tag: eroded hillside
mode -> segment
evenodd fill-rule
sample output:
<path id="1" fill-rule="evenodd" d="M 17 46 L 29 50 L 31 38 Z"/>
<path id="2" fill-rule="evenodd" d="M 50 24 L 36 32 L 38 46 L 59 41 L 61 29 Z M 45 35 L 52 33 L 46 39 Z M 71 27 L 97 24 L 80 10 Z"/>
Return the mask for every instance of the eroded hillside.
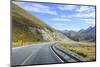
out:
<path id="1" fill-rule="evenodd" d="M 13 43 L 17 43 L 21 41 L 21 42 L 25 43 L 34 42 L 41 42 L 56 41 L 67 41 L 71 39 L 68 38 L 60 32 L 54 29 L 48 25 L 38 18 L 29 13 L 22 8 L 15 4 L 12 4 L 12 39 Z"/>

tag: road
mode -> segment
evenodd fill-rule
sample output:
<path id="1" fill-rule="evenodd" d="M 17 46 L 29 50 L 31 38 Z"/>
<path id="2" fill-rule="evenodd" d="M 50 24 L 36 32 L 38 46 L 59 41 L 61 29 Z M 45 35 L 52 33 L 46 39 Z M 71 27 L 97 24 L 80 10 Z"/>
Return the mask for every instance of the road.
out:
<path id="1" fill-rule="evenodd" d="M 45 64 L 60 63 L 64 63 L 59 56 L 58 57 L 52 49 L 51 46 L 52 45 L 55 43 L 45 43 L 43 44 L 29 45 L 27 46 L 15 48 L 12 48 L 12 57 L 11 62 L 12 60 L 11 64 L 14 65 L 27 65 L 31 64 L 35 65 L 40 64 Z"/>

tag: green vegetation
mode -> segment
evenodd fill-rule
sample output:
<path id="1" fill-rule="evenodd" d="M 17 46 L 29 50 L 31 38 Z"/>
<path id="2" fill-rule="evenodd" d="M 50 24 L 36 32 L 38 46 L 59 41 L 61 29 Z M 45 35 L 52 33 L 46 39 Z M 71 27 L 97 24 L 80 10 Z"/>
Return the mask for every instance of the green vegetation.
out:
<path id="1" fill-rule="evenodd" d="M 69 50 L 87 59 L 87 61 L 91 61 L 96 60 L 95 55 L 95 43 L 85 42 L 71 42 L 67 43 L 61 43 L 61 45 L 59 45 L 60 47 L 66 50 Z"/>

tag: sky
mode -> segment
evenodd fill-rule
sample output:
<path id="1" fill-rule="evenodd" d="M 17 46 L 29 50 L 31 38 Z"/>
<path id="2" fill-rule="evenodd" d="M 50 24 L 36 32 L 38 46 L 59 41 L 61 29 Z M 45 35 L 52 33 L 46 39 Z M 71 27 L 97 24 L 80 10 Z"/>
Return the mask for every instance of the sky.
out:
<path id="1" fill-rule="evenodd" d="M 70 30 L 79 31 L 81 29 L 86 29 L 91 26 L 95 26 L 95 6 L 88 6 L 84 5 L 86 6 L 80 5 L 65 4 L 61 4 L 47 3 L 31 2 L 12 2 L 21 7 L 33 15 L 44 21 L 45 23 L 58 30 L 62 30 L 60 31 L 66 30 Z"/>

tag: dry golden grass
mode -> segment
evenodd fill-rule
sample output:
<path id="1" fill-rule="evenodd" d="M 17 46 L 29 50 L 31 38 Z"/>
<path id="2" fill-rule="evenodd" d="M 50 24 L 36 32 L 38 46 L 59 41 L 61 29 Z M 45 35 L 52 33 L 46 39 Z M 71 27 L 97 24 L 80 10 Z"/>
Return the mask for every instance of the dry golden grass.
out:
<path id="1" fill-rule="evenodd" d="M 65 49 L 65 50 L 68 49 L 71 51 L 72 51 L 85 58 L 86 58 L 87 61 L 92 61 L 96 60 L 95 55 L 96 51 L 95 53 L 95 43 L 85 42 L 75 42 L 71 43 L 61 43 L 61 45 L 58 45 L 61 47 Z"/>
<path id="2" fill-rule="evenodd" d="M 12 48 L 20 47 L 25 46 L 32 45 L 36 45 L 41 44 L 42 45 L 43 44 L 50 43 L 45 41 L 45 42 L 40 41 L 42 42 L 13 42 L 12 44 Z"/>
<path id="3" fill-rule="evenodd" d="M 33 44 L 31 43 L 33 42 L 27 42 L 23 43 L 19 42 L 21 43 L 18 42 L 14 43 L 13 41 L 12 46 L 12 48 L 24 46 Z"/>

